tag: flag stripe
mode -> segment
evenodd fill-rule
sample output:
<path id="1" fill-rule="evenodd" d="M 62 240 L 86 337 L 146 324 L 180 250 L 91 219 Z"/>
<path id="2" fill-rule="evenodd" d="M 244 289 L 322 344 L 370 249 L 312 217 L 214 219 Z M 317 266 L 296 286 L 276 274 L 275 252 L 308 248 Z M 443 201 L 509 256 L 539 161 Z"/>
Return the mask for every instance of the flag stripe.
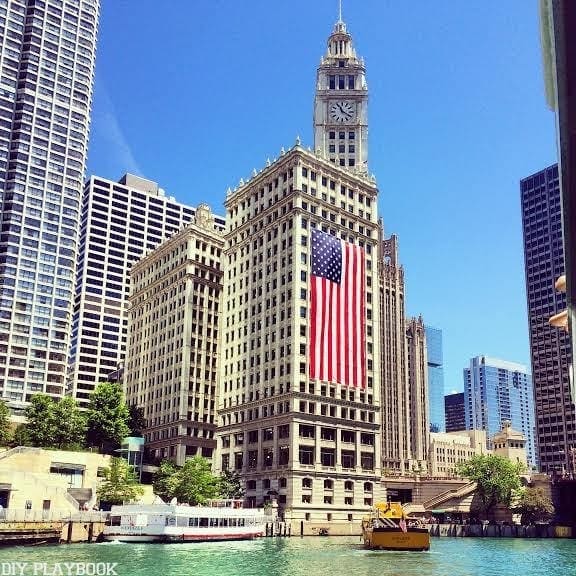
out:
<path id="1" fill-rule="evenodd" d="M 313 229 L 312 252 L 312 266 L 313 272 L 310 276 L 309 377 L 314 379 L 341 383 L 345 385 L 363 388 L 366 386 L 366 345 L 365 340 L 366 326 L 365 303 L 365 254 L 363 249 L 355 245 L 346 243 L 326 234 Z"/>

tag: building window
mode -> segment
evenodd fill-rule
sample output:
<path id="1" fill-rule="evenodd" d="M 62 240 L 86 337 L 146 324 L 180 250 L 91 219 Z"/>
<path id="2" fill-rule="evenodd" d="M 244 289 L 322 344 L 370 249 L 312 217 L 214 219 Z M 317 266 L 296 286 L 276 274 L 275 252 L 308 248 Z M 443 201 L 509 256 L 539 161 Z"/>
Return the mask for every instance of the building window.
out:
<path id="1" fill-rule="evenodd" d="M 314 465 L 314 447 L 306 446 L 299 446 L 299 460 L 300 464 L 307 465 Z"/>
<path id="2" fill-rule="evenodd" d="M 327 479 L 325 480 L 324 481 L 324 489 L 327 490 L 332 490 L 333 488 L 333 480 Z"/>
<path id="3" fill-rule="evenodd" d="M 279 448 L 278 461 L 278 465 L 283 466 L 287 465 L 288 464 L 289 456 L 289 447 L 287 446 L 280 446 Z"/>
<path id="4" fill-rule="evenodd" d="M 315 427 L 311 425 L 302 425 L 302 423 L 299 427 L 300 434 L 300 437 L 307 438 L 315 438 Z"/>
<path id="5" fill-rule="evenodd" d="M 257 430 L 253 430 L 248 432 L 248 443 L 251 444 L 257 444 L 258 442 L 258 432 Z"/>
<path id="6" fill-rule="evenodd" d="M 321 454 L 320 452 L 321 460 L 321 465 L 328 467 L 335 467 L 335 450 L 327 448 L 321 448 Z"/>
<path id="7" fill-rule="evenodd" d="M 346 450 L 342 450 L 342 468 L 354 468 L 356 465 L 355 453 L 351 451 Z"/>
<path id="8" fill-rule="evenodd" d="M 281 477 L 279 480 L 279 488 L 286 488 L 287 486 L 287 480 L 285 477 Z"/>
<path id="9" fill-rule="evenodd" d="M 273 450 L 271 449 L 264 449 L 263 454 L 263 466 L 266 467 L 271 467 L 273 463 Z"/>
<path id="10" fill-rule="evenodd" d="M 307 489 L 311 489 L 312 487 L 312 479 L 310 478 L 303 478 L 302 481 L 302 488 Z"/>

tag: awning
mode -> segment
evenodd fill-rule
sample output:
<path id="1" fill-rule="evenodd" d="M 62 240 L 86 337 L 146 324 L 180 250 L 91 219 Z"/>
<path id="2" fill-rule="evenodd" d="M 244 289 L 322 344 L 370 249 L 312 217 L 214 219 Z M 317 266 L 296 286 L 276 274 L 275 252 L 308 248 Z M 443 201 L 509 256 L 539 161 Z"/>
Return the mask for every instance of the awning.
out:
<path id="1" fill-rule="evenodd" d="M 81 464 L 70 463 L 52 462 L 50 466 L 51 469 L 71 470 L 80 471 L 84 471 L 86 467 L 85 465 Z"/>

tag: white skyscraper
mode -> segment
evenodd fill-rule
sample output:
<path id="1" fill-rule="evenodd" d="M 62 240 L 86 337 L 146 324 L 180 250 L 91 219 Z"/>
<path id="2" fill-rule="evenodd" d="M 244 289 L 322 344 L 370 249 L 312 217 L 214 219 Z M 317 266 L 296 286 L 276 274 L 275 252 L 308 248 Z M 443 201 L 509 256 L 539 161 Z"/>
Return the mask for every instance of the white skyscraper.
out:
<path id="1" fill-rule="evenodd" d="M 83 201 L 75 295 L 68 386 L 68 390 L 82 406 L 86 404 L 93 389 L 123 362 L 126 351 L 128 312 L 127 308 L 130 289 L 130 270 L 133 264 L 194 219 L 195 209 L 183 205 L 165 195 L 157 183 L 127 173 L 119 182 L 92 176 L 86 185 Z M 224 218 L 215 217 L 215 226 L 224 229 Z"/>
<path id="2" fill-rule="evenodd" d="M 43 392 L 58 398 L 65 392 L 66 366 L 71 332 L 73 276 L 77 254 L 81 199 L 85 170 L 91 108 L 100 0 L 0 0 L 0 196 L 1 227 L 0 234 L 0 394 L 18 412 L 33 393 Z"/>

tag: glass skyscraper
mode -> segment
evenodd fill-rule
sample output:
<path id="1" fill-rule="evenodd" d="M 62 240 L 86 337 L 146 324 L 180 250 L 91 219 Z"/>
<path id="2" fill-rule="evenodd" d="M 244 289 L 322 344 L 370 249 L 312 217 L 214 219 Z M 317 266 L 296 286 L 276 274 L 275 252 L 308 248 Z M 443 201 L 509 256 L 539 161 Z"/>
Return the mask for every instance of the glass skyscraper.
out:
<path id="1" fill-rule="evenodd" d="M 540 467 L 543 472 L 562 474 L 566 472 L 574 473 L 571 449 L 576 448 L 576 415 L 570 392 L 569 368 L 571 360 L 570 334 L 548 324 L 550 317 L 566 308 L 566 294 L 557 291 L 554 286 L 555 282 L 564 272 L 564 249 L 562 235 L 560 183 L 557 164 L 521 180 L 521 195 L 527 301 L 532 371 L 534 383 L 535 405 L 539 458 Z"/>
<path id="2" fill-rule="evenodd" d="M 465 419 L 465 401 L 463 392 L 447 394 L 444 398 L 445 414 L 446 432 L 452 432 L 466 430 Z"/>
<path id="3" fill-rule="evenodd" d="M 513 429 L 523 433 L 525 437 L 528 463 L 536 465 L 534 410 L 532 378 L 523 365 L 484 356 L 478 356 L 470 360 L 470 367 L 464 369 L 464 401 L 466 429 L 471 430 L 478 429 L 487 431 L 489 447 L 492 436 L 501 430 L 504 421 L 510 421 Z"/>
<path id="4" fill-rule="evenodd" d="M 427 350 L 429 406 L 429 419 L 431 432 L 445 432 L 444 386 L 443 354 L 442 341 L 442 330 L 427 326 L 425 328 L 427 344 Z"/>
<path id="5" fill-rule="evenodd" d="M 67 360 L 71 329 L 74 272 L 77 253 L 81 198 L 84 180 L 92 98 L 100 0 L 0 0 L 0 196 L 1 227 L 0 234 L 0 394 L 17 413 L 34 393 L 42 392 L 58 398 L 64 394 Z"/>

